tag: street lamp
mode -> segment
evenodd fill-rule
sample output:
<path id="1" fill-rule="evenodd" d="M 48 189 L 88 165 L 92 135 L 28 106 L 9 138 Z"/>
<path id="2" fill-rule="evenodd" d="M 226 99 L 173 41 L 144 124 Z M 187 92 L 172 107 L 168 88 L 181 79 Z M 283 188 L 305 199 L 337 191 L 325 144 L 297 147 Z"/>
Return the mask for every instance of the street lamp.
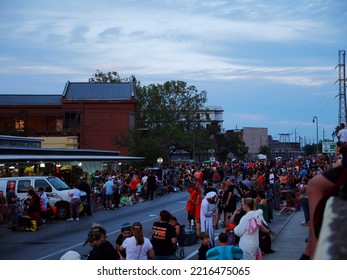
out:
<path id="1" fill-rule="evenodd" d="M 163 158 L 159 157 L 158 159 L 157 157 L 157 163 L 159 164 L 159 168 L 161 168 L 161 164 L 163 163 Z"/>
<path id="2" fill-rule="evenodd" d="M 316 152 L 318 158 L 318 120 L 317 116 L 314 116 L 313 119 L 313 123 L 316 123 Z"/>

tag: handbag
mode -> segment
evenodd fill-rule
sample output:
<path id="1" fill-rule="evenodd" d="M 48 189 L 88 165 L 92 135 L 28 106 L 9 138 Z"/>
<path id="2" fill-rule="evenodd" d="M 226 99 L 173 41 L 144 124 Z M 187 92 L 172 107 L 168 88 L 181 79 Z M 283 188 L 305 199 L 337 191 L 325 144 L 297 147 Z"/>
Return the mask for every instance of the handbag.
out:
<path id="1" fill-rule="evenodd" d="M 81 204 L 79 204 L 79 213 L 81 213 L 84 209 L 83 205 Z"/>

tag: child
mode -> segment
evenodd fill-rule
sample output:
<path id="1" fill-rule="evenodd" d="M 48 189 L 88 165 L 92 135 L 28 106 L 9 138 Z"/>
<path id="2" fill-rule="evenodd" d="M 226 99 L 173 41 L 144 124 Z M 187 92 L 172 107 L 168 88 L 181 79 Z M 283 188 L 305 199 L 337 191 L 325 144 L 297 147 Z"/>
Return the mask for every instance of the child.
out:
<path id="1" fill-rule="evenodd" d="M 199 249 L 198 250 L 198 254 L 199 260 L 207 260 L 206 256 L 206 252 L 211 248 L 210 241 L 210 237 L 208 233 L 206 232 L 201 232 L 199 236 L 199 237 L 201 241 L 201 245 Z"/>
<path id="2" fill-rule="evenodd" d="M 234 224 L 227 224 L 225 229 L 225 233 L 226 233 L 228 238 L 227 243 L 227 245 L 235 246 L 237 244 L 236 239 L 235 232 L 234 234 L 234 229 L 236 226 L 236 224 L 232 223 Z"/>
<path id="3" fill-rule="evenodd" d="M 227 241 L 228 243 L 228 237 L 227 233 L 223 232 L 221 232 L 218 237 L 219 242 L 219 246 L 228 246 Z"/>

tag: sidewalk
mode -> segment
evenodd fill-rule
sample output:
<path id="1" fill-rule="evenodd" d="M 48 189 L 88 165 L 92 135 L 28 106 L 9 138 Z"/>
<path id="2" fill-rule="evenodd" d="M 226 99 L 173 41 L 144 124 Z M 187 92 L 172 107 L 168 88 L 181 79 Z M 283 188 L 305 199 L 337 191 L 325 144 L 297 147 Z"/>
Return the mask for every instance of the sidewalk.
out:
<path id="1" fill-rule="evenodd" d="M 304 219 L 303 214 L 303 210 L 296 212 L 287 217 L 286 221 L 278 228 L 275 235 L 272 241 L 272 249 L 277 252 L 270 254 L 266 254 L 263 256 L 263 260 L 298 260 L 302 254 L 306 245 L 305 240 L 308 236 L 308 226 L 301 226 L 301 223 Z M 281 217 L 283 216 L 277 216 L 274 218 Z"/>
<path id="2" fill-rule="evenodd" d="M 302 254 L 306 245 L 305 240 L 308 235 L 308 226 L 301 226 L 301 223 L 304 219 L 303 211 L 301 209 L 300 211 L 293 213 L 289 215 L 275 215 L 273 222 L 269 224 L 271 229 L 276 232 L 272 239 L 272 248 L 275 252 L 271 254 L 266 254 L 263 256 L 263 260 L 298 260 Z M 200 246 L 200 242 L 192 246 L 185 247 L 186 255 L 185 259 L 198 260 L 197 251 Z M 218 234 L 225 230 L 219 226 L 219 230 L 215 230 L 215 240 L 218 240 Z"/>

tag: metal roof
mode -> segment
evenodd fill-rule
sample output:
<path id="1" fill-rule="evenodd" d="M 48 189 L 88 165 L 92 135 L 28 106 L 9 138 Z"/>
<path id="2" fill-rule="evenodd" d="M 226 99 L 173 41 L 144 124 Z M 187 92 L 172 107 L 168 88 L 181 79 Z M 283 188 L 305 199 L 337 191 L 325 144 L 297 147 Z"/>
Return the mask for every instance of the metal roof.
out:
<path id="1" fill-rule="evenodd" d="M 46 105 L 61 106 L 61 95 L 56 95 L 36 94 L 24 94 L 20 95 L 16 94 L 0 94 L 0 105 Z"/>
<path id="2" fill-rule="evenodd" d="M 68 81 L 65 86 L 63 93 L 58 95 L 48 94 L 0 94 L 0 105 L 9 105 L 13 106 L 20 105 L 45 105 L 62 106 L 61 98 L 68 100 L 129 100 L 133 97 L 135 97 L 135 88 L 133 82 L 125 83 L 100 83 L 78 82 L 70 82 Z"/>
<path id="3" fill-rule="evenodd" d="M 135 92 L 133 83 L 75 83 L 67 82 L 65 89 L 64 88 L 63 98 L 67 100 L 129 100 L 135 96 Z"/>

